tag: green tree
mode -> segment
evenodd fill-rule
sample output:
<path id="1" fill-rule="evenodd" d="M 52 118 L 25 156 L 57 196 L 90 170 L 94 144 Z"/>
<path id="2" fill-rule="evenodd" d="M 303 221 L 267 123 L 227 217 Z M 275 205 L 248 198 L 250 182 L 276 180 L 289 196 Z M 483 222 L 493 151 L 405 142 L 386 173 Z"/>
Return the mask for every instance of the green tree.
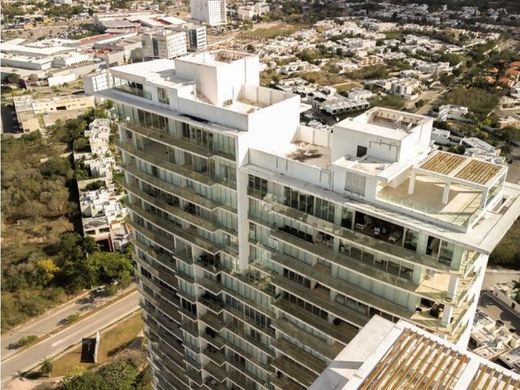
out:
<path id="1" fill-rule="evenodd" d="M 60 157 L 51 157 L 46 161 L 42 164 L 40 169 L 42 175 L 47 177 L 60 176 L 66 179 L 71 179 L 73 175 L 73 170 L 70 162 L 68 159 Z"/>
<path id="2" fill-rule="evenodd" d="M 133 390 L 133 385 L 139 373 L 139 372 L 135 366 L 129 362 L 125 360 L 119 360 L 107 365 L 101 369 L 99 374 L 103 377 L 105 382 L 114 389 L 123 390 Z"/>
<path id="3" fill-rule="evenodd" d="M 52 259 L 48 258 L 46 259 L 41 259 L 36 262 L 36 265 L 38 277 L 38 284 L 44 286 L 48 285 L 53 279 L 56 273 L 61 269 L 56 265 Z"/>
<path id="4" fill-rule="evenodd" d="M 42 363 L 40 368 L 40 372 L 42 376 L 49 376 L 53 369 L 53 363 L 47 358 L 45 358 Z"/>
<path id="5" fill-rule="evenodd" d="M 58 390 L 115 390 L 120 388 L 118 387 L 113 387 L 103 379 L 104 378 L 96 373 L 89 371 L 85 371 L 87 372 L 81 374 L 72 376 L 65 379 L 58 388 Z"/>
<path id="6" fill-rule="evenodd" d="M 6 76 L 6 80 L 8 83 L 17 84 L 20 80 L 20 76 L 16 73 L 8 73 Z"/>

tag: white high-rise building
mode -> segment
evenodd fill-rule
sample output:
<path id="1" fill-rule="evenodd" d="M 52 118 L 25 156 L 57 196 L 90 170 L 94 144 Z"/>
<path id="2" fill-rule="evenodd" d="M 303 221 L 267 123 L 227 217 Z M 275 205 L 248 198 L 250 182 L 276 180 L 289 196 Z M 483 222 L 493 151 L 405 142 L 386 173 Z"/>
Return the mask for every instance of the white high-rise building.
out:
<path id="1" fill-rule="evenodd" d="M 489 255 L 520 213 L 520 187 L 506 182 L 507 167 L 473 158 L 429 149 L 433 118 L 376 107 L 337 124 L 331 132 L 299 124 L 300 96 L 259 86 L 259 63 L 257 55 L 218 51 L 110 68 L 110 87 L 95 94 L 113 101 L 120 117 L 119 134 L 131 222 L 135 230 L 133 241 L 156 389 L 185 388 L 303 389 L 309 386 L 367 322 L 376 314 L 395 322 L 403 319 L 461 346 L 467 344 Z"/>
<path id="2" fill-rule="evenodd" d="M 227 17 L 226 0 L 190 0 L 190 10 L 192 19 L 194 19 L 206 23 L 211 26 L 221 25 L 227 23 Z"/>

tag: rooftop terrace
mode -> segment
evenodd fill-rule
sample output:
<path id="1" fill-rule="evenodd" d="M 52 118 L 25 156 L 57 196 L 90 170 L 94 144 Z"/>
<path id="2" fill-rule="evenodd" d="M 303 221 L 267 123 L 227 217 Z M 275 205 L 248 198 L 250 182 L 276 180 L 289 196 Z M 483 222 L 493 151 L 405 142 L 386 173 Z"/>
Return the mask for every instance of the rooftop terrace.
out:
<path id="1" fill-rule="evenodd" d="M 338 124 L 338 126 L 345 127 L 360 132 L 391 139 L 400 140 L 404 138 L 411 133 L 414 128 L 426 122 L 428 118 L 423 116 L 405 113 L 398 111 L 379 107 L 375 107 L 353 118 L 348 118 Z"/>
<path id="2" fill-rule="evenodd" d="M 424 161 L 416 167 L 412 167 L 408 177 L 400 183 L 388 185 L 379 191 L 377 198 L 394 205 L 426 214 L 435 219 L 462 228 L 468 228 L 491 202 L 502 188 L 508 167 L 491 163 L 471 157 L 458 155 L 440 151 L 433 153 Z"/>

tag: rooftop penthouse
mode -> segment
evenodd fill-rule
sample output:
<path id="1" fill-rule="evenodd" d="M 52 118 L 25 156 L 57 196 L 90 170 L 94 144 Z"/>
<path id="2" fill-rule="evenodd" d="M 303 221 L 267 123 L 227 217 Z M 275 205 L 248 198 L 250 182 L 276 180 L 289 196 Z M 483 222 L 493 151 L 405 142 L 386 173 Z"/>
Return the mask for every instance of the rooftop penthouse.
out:
<path id="1" fill-rule="evenodd" d="M 202 52 L 181 57 L 174 60 L 157 60 L 110 68 L 110 77 L 108 84 L 112 89 L 97 91 L 100 95 L 116 100 L 126 98 L 125 102 L 136 107 L 148 108 L 170 117 L 175 112 L 191 115 L 199 121 L 216 123 L 234 130 L 250 131 L 258 123 L 263 123 L 265 127 L 275 123 L 274 112 L 284 111 L 297 113 L 285 116 L 291 121 L 291 128 L 296 128 L 298 123 L 299 98 L 292 94 L 259 86 L 259 56 L 224 50 L 213 52 Z"/>
<path id="2" fill-rule="evenodd" d="M 498 243 L 493 234 L 493 229 L 512 204 L 520 204 L 518 187 L 506 182 L 507 166 L 488 162 L 477 158 L 439 151 L 432 151 L 430 145 L 433 118 L 383 108 L 375 107 L 354 118 L 349 118 L 335 125 L 332 132 L 326 130 L 300 126 L 290 134 L 286 134 L 281 130 L 275 141 L 262 146 L 255 144 L 249 152 L 249 168 L 251 173 L 267 169 L 280 172 L 282 181 L 296 183 L 295 178 L 301 181 L 300 187 L 322 192 L 324 196 L 344 202 L 346 198 L 355 203 L 369 203 L 381 213 L 396 216 L 400 223 L 426 224 L 432 229 L 466 241 L 469 237 L 464 235 L 474 227 L 475 248 L 489 250 Z M 489 233 L 489 241 L 485 240 Z"/>

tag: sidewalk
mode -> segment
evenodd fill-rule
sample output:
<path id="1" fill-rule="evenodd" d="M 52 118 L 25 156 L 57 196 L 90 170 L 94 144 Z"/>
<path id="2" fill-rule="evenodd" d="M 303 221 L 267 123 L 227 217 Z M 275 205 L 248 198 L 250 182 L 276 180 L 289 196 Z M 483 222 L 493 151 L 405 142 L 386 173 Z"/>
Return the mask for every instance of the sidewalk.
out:
<path id="1" fill-rule="evenodd" d="M 129 287 L 110 298 L 93 298 L 90 291 L 81 294 L 70 301 L 48 311 L 42 315 L 23 324 L 2 335 L 1 341 L 2 345 L 1 350 L 1 360 L 3 361 L 19 352 L 22 349 L 9 349 L 9 346 L 16 343 L 21 337 L 25 336 L 34 335 L 38 337 L 42 337 L 55 331 L 64 325 L 64 320 L 71 315 L 77 313 L 83 316 L 94 310 L 100 306 L 123 295 L 127 294 L 135 289 L 135 285 L 131 284 Z"/>

